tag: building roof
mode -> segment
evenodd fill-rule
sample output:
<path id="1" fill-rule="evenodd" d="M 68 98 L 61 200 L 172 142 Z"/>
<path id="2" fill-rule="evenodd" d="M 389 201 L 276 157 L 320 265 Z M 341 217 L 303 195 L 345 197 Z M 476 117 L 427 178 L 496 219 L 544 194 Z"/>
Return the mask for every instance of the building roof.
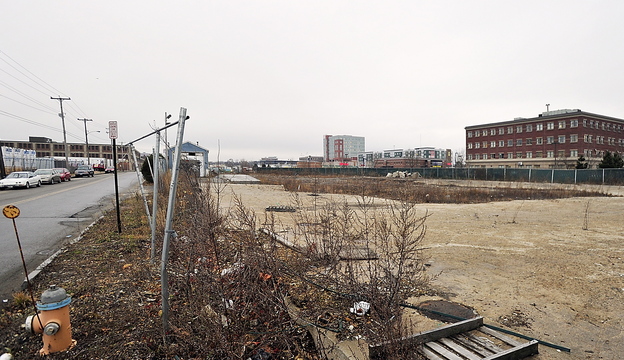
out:
<path id="1" fill-rule="evenodd" d="M 183 153 L 184 152 L 208 152 L 210 151 L 198 145 L 191 142 L 184 142 L 181 147 Z"/>
<path id="2" fill-rule="evenodd" d="M 541 113 L 537 117 L 529 118 L 517 118 L 513 120 L 475 125 L 466 126 L 465 130 L 475 129 L 484 127 L 499 126 L 514 125 L 519 123 L 523 123 L 535 121 L 541 121 L 551 119 L 568 118 L 572 116 L 584 116 L 619 122 L 624 124 L 624 119 L 617 118 L 603 115 L 586 112 L 578 109 L 567 110 L 557 110 Z"/>

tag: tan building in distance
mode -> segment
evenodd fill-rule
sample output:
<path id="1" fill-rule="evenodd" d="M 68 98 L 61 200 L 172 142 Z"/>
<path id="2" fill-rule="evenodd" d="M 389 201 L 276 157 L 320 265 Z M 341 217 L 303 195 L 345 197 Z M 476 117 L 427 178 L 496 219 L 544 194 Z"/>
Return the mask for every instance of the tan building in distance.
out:
<path id="1" fill-rule="evenodd" d="M 51 139 L 43 137 L 29 137 L 29 141 L 0 140 L 0 146 L 3 146 L 28 150 L 35 150 L 37 158 L 52 157 L 65 157 L 65 148 L 63 143 L 53 142 Z M 113 153 L 112 144 L 89 144 L 87 154 L 87 146 L 83 143 L 66 143 L 69 150 L 69 157 L 75 157 L 113 159 Z M 129 156 L 129 147 L 125 145 L 117 145 L 117 154 L 120 159 Z M 137 156 L 140 155 L 137 151 Z"/>
<path id="2" fill-rule="evenodd" d="M 533 118 L 517 118 L 512 121 L 466 126 L 466 163 L 468 167 L 555 168 L 569 169 L 574 168 L 580 156 L 584 157 L 591 168 L 596 168 L 606 151 L 623 154 L 624 148 L 624 120 L 607 116 L 584 112 L 579 109 L 566 109 L 544 112 Z"/>

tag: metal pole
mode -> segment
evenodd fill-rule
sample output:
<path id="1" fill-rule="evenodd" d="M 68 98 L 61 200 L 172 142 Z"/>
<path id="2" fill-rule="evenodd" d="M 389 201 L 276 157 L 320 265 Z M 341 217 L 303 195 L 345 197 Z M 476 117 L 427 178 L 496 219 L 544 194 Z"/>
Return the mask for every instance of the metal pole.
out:
<path id="1" fill-rule="evenodd" d="M 13 226 L 17 241 L 18 246 L 20 253 L 26 281 L 29 292 L 35 312 L 37 318 L 43 330 L 43 325 L 41 320 L 39 314 L 34 297 L 32 286 L 29 279 L 26 265 L 21 244 L 15 220 L 15 218 L 12 218 Z"/>
<path id="2" fill-rule="evenodd" d="M 156 132 L 156 145 L 152 157 L 153 186 L 153 201 L 152 214 L 153 214 L 151 226 L 151 260 L 152 264 L 155 260 L 156 246 L 156 227 L 158 207 L 159 178 L 159 156 L 160 132 Z"/>
<path id="3" fill-rule="evenodd" d="M 136 158 L 136 156 L 133 145 L 130 145 L 130 151 L 132 152 L 132 156 L 135 167 L 135 170 L 140 187 L 141 194 L 143 199 L 147 217 L 150 224 L 152 223 L 147 200 L 145 194 L 143 183 L 141 180 L 141 176 L 140 171 Z"/>
<path id="4" fill-rule="evenodd" d="M 56 97 L 58 98 L 51 97 L 51 99 L 59 100 L 60 104 L 60 108 L 61 112 L 60 111 L 60 116 L 62 120 L 63 135 L 64 141 L 65 158 L 66 162 L 65 167 L 69 168 L 68 153 L 65 125 L 64 118 L 63 106 L 62 104 L 63 100 L 71 100 L 69 97 L 65 98 L 60 97 Z"/>
<path id="5" fill-rule="evenodd" d="M 81 119 L 76 119 L 79 121 L 84 121 L 85 137 L 87 157 L 88 160 L 87 165 L 90 165 L 90 156 L 88 140 L 87 121 L 92 121 L 92 119 L 88 119 L 85 118 Z"/>
<path id="6" fill-rule="evenodd" d="M 121 234 L 121 225 L 120 212 L 119 193 L 118 186 L 117 163 L 117 159 L 116 142 L 116 138 L 113 138 L 112 141 L 113 150 L 114 170 L 115 189 L 116 203 L 117 221 L 118 233 Z"/>
<path id="7" fill-rule="evenodd" d="M 169 168 L 169 158 L 168 160 L 169 152 L 169 146 L 167 138 L 167 125 L 170 124 L 166 121 L 171 118 L 171 114 L 167 114 L 167 112 L 165 112 L 165 121 L 164 126 L 165 124 L 164 133 L 164 139 L 165 161 L 166 167 L 165 165 L 165 170 L 166 172 Z"/>
<path id="8" fill-rule="evenodd" d="M 172 232 L 171 227 L 174 213 L 177 184 L 181 154 L 181 148 L 184 132 L 185 120 L 187 119 L 186 112 L 187 108 L 180 108 L 179 124 L 176 142 L 175 154 L 172 164 L 172 175 L 171 179 L 164 236 L 162 253 L 161 274 L 162 313 L 163 325 L 163 338 L 166 344 L 165 336 L 169 326 L 169 311 L 168 296 L 169 298 L 167 268 L 169 244 Z"/>
<path id="9" fill-rule="evenodd" d="M 3 156 L 2 146 L 0 146 L 0 179 L 6 177 L 6 171 Z"/>

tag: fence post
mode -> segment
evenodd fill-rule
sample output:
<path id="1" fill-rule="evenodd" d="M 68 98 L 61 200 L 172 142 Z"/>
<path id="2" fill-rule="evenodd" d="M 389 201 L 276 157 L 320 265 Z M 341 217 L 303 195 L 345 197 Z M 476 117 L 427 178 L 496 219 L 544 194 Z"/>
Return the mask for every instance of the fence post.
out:
<path id="1" fill-rule="evenodd" d="M 603 167 L 602 172 L 602 183 L 604 186 L 605 182 L 605 170 Z"/>
<path id="2" fill-rule="evenodd" d="M 554 167 L 551 171 L 551 183 L 554 183 L 554 169 L 555 171 Z"/>
<path id="3" fill-rule="evenodd" d="M 574 171 L 574 183 L 576 186 L 577 182 L 577 174 L 578 170 L 576 168 Z"/>

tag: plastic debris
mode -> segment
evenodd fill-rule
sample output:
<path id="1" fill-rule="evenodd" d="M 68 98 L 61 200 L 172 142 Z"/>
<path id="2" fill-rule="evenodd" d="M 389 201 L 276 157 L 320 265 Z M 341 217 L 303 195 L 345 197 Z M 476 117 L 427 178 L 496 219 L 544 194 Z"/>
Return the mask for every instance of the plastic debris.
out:
<path id="1" fill-rule="evenodd" d="M 352 308 L 350 308 L 350 312 L 355 314 L 359 316 L 365 315 L 368 312 L 370 308 L 370 303 L 363 301 L 361 301 L 354 304 Z"/>

